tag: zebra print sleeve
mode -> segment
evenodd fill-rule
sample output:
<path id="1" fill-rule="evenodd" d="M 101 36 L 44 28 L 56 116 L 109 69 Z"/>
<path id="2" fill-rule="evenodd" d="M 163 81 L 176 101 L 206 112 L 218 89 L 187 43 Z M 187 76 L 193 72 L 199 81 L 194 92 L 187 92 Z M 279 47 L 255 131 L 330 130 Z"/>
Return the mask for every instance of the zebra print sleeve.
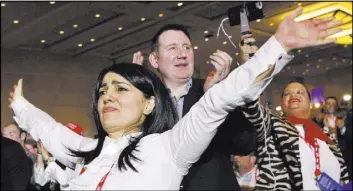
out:
<path id="1" fill-rule="evenodd" d="M 267 111 L 265 109 L 260 103 L 258 99 L 256 101 L 248 103 L 245 107 L 242 108 L 242 111 L 247 119 L 253 124 L 256 129 L 257 133 L 257 142 L 262 142 L 265 138 L 265 131 L 267 137 L 269 136 L 271 128 L 270 117 L 270 113 Z"/>

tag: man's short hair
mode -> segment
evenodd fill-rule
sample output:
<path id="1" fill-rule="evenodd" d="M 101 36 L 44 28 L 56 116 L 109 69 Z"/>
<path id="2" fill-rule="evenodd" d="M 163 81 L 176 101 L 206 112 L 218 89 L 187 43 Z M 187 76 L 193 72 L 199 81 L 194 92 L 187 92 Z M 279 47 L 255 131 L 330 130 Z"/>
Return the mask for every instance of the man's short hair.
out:
<path id="1" fill-rule="evenodd" d="M 292 83 L 298 83 L 302 85 L 305 89 L 308 95 L 310 102 L 312 99 L 311 94 L 307 87 L 306 88 L 305 84 L 300 80 L 293 79 L 295 80 L 290 80 L 284 87 L 282 91 L 281 97 L 282 99 L 284 95 L 284 91 L 287 86 Z"/>
<path id="2" fill-rule="evenodd" d="M 151 43 L 151 52 L 157 51 L 158 49 L 159 38 L 162 33 L 166 31 L 173 30 L 178 31 L 182 31 L 189 39 L 191 42 L 191 39 L 186 27 L 182 25 L 178 24 L 168 24 L 159 29 L 155 35 L 153 37 Z"/>
<path id="3" fill-rule="evenodd" d="M 332 99 L 336 101 L 337 107 L 339 103 L 337 97 L 333 96 L 328 96 L 327 98 L 326 96 L 325 103 L 328 99 Z"/>
<path id="4" fill-rule="evenodd" d="M 26 139 L 25 144 L 29 144 L 30 145 L 34 148 L 37 148 L 37 142 L 35 140 L 31 139 Z"/>

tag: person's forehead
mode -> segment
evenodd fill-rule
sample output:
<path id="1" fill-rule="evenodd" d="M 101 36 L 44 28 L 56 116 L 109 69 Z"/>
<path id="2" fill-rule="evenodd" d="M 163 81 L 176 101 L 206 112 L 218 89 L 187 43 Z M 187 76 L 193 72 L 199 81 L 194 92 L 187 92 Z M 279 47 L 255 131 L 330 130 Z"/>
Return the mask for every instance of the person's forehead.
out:
<path id="1" fill-rule="evenodd" d="M 294 90 L 301 89 L 305 90 L 307 88 L 303 87 L 305 86 L 299 83 L 292 83 L 288 84 L 285 88 L 285 90 Z"/>
<path id="2" fill-rule="evenodd" d="M 334 103 L 332 102 L 336 103 L 336 100 L 332 98 L 329 98 L 325 101 L 328 103 Z"/>
<path id="3" fill-rule="evenodd" d="M 174 43 L 178 44 L 182 44 L 186 43 L 190 44 L 191 43 L 190 40 L 184 32 L 179 30 L 168 30 L 166 31 L 165 31 L 160 35 L 158 40 L 161 45 L 166 45 Z"/>
<path id="4" fill-rule="evenodd" d="M 19 132 L 18 128 L 14 125 L 12 124 L 7 126 L 3 129 L 3 130 L 7 132 L 16 132 L 14 131 Z"/>

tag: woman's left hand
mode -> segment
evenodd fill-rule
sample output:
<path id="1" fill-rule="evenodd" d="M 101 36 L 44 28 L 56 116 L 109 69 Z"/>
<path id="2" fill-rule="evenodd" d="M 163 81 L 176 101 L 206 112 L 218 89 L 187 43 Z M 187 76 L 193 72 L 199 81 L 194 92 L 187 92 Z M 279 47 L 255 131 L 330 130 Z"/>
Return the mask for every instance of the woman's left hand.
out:
<path id="1" fill-rule="evenodd" d="M 14 85 L 13 88 L 14 89 L 12 93 L 11 91 L 9 94 L 9 96 L 8 100 L 10 104 L 9 106 L 9 108 L 14 100 L 15 102 L 15 99 L 22 96 L 23 97 L 22 81 L 23 81 L 21 77 L 18 81 L 17 85 Z"/>

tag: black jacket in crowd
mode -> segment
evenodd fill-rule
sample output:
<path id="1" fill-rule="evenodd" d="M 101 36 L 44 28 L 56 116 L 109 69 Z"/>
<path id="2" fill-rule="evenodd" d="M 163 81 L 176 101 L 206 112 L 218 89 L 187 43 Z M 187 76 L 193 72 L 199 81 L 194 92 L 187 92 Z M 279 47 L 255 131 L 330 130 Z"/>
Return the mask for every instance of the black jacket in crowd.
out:
<path id="1" fill-rule="evenodd" d="M 247 128 L 244 132 L 245 126 L 242 130 L 240 123 L 229 123 L 228 117 L 227 119 L 220 128 L 209 146 L 196 163 L 189 169 L 189 173 L 183 179 L 181 187 L 182 190 L 241 190 L 232 168 L 232 164 L 230 160 L 230 154 L 237 154 L 233 151 L 239 149 L 240 153 L 246 152 L 250 153 L 252 151 L 256 148 L 245 147 L 244 145 L 251 145 L 253 141 L 246 138 L 241 140 L 242 135 L 249 136 L 244 134 L 250 134 Z M 204 93 L 203 88 L 204 80 L 198 79 L 193 79 L 192 86 L 187 94 L 184 98 L 183 112 L 183 116 L 187 113 L 194 104 L 201 98 Z M 235 111 L 236 113 L 231 115 L 229 118 L 240 117 L 242 113 Z M 240 147 L 234 148 L 230 148 L 230 145 L 236 142 L 236 145 L 241 145 L 242 149 Z M 223 125 L 225 124 L 231 124 L 229 125 Z M 235 129 L 239 130 L 234 131 Z"/>
<path id="2" fill-rule="evenodd" d="M 1 190 L 26 190 L 30 188 L 30 180 L 32 175 L 33 163 L 31 159 L 26 155 L 25 151 L 22 146 L 18 143 L 12 140 L 5 137 L 1 136 Z"/>

